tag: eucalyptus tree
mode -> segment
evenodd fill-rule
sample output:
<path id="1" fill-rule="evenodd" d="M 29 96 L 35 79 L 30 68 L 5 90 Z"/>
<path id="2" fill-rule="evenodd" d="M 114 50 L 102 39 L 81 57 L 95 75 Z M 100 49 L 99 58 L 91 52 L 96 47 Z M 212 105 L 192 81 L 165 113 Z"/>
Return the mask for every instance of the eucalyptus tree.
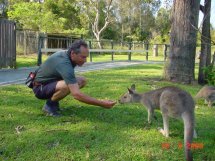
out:
<path id="1" fill-rule="evenodd" d="M 204 0 L 204 5 L 200 5 L 200 9 L 203 14 L 202 28 L 201 37 L 201 50 L 199 66 L 198 83 L 200 84 L 204 84 L 208 81 L 206 81 L 207 77 L 206 73 L 203 70 L 204 68 L 209 66 L 211 63 L 211 34 L 210 32 L 211 28 L 210 24 L 211 8 L 211 0 Z"/>
<path id="2" fill-rule="evenodd" d="M 197 31 L 196 30 L 198 24 L 198 20 L 200 0 L 175 0 L 173 4 L 171 23 L 171 27 L 170 48 L 170 52 L 168 58 L 168 60 L 165 67 L 164 77 L 168 80 L 176 82 L 191 83 L 194 79 L 195 56 L 196 48 Z"/>
<path id="3" fill-rule="evenodd" d="M 113 0 L 82 0 L 80 4 L 81 8 L 82 6 L 82 11 L 85 12 L 86 16 L 88 17 L 88 21 L 92 31 L 98 43 L 99 48 L 102 48 L 101 39 L 101 35 L 114 20 L 114 19 L 111 12 L 112 12 L 112 4 Z"/>
<path id="4" fill-rule="evenodd" d="M 156 36 L 159 36 L 161 38 L 162 42 L 158 42 L 161 43 L 168 41 L 166 39 L 168 36 L 169 38 L 170 26 L 171 28 L 170 17 L 170 9 L 168 9 L 161 7 L 163 8 L 160 8 L 155 19 L 155 25 L 154 29 L 155 29 Z"/>
<path id="5" fill-rule="evenodd" d="M 79 2 L 76 0 L 54 0 L 56 1 L 50 0 L 45 0 L 44 3 L 44 10 L 47 11 L 51 11 L 59 20 L 59 18 L 63 20 L 63 29 L 66 30 L 70 30 L 76 28 L 81 28 L 80 12 L 80 8 L 77 3 Z"/>
<path id="6" fill-rule="evenodd" d="M 160 5 L 160 0 L 149 0 L 151 1 L 145 0 L 114 0 L 114 5 L 116 9 L 116 17 L 117 21 L 121 26 L 121 38 L 122 42 L 125 38 L 128 38 L 134 40 L 144 40 L 150 37 L 151 33 L 151 30 L 154 25 L 155 21 L 155 14 L 157 11 Z"/>

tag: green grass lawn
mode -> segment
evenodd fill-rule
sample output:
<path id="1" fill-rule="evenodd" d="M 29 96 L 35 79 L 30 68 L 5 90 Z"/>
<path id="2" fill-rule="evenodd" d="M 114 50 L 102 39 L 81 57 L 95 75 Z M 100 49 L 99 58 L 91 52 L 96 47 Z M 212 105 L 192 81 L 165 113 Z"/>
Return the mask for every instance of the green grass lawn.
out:
<path id="1" fill-rule="evenodd" d="M 154 121 L 150 127 L 147 123 L 147 112 L 143 106 L 139 104 L 117 104 L 114 108 L 109 110 L 81 103 L 69 96 L 60 102 L 64 116 L 59 118 L 45 117 L 41 110 L 44 102 L 35 98 L 32 91 L 23 85 L 14 85 L 0 88 L 0 160 L 48 160 L 52 161 L 59 160 L 106 160 L 110 161 L 114 160 L 163 161 L 184 161 L 184 151 L 178 147 L 178 143 L 183 143 L 183 122 L 173 119 L 170 120 L 170 138 L 163 137 L 156 129 L 162 126 L 162 118 L 159 110 L 155 113 L 158 119 Z M 142 92 L 168 85 L 176 85 L 189 92 L 194 96 L 201 87 L 197 85 L 190 85 L 174 84 L 161 80 L 162 70 L 162 65 L 140 65 L 94 72 L 89 72 L 84 74 L 88 80 L 88 84 L 83 90 L 83 92 L 97 98 L 117 100 L 126 90 L 132 83 L 136 84 L 137 90 Z M 212 161 L 215 157 L 215 130 L 214 126 L 215 118 L 215 108 L 208 108 L 202 101 L 198 101 L 196 111 L 196 127 L 198 138 L 193 140 L 195 144 L 203 144 L 204 148 L 193 150 L 194 161 Z M 161 147 L 166 143 L 170 145 L 169 150 Z"/>
<path id="2" fill-rule="evenodd" d="M 38 59 L 36 54 L 33 54 L 29 55 L 25 55 L 27 56 L 23 55 L 17 55 L 16 60 L 16 62 L 17 68 L 24 67 L 32 67 L 37 65 L 37 59 Z M 43 55 L 42 58 L 43 62 L 44 61 L 46 60 L 48 56 L 47 55 Z"/>
<path id="3" fill-rule="evenodd" d="M 29 55 L 17 55 L 16 61 L 17 65 L 17 68 L 24 67 L 29 67 L 36 66 L 37 64 L 37 54 L 33 54 Z M 100 54 L 96 53 L 92 53 L 92 62 L 105 62 L 112 61 L 112 57 L 111 53 L 104 53 Z M 150 51 L 148 55 L 148 61 L 164 61 L 164 57 L 162 52 L 159 52 L 159 55 L 155 57 L 151 51 Z M 132 53 L 131 56 L 131 60 L 136 61 L 146 61 L 146 53 L 142 54 L 138 53 Z M 127 61 L 128 59 L 128 53 L 119 54 L 119 53 L 113 55 L 113 60 L 116 61 Z M 42 62 L 44 62 L 48 57 L 48 55 L 44 54 L 42 56 Z M 87 59 L 87 62 L 90 62 L 90 55 Z M 196 63 L 197 62 L 200 60 L 196 59 Z"/>
<path id="4" fill-rule="evenodd" d="M 100 54 L 100 56 L 97 52 L 97 54 L 92 54 L 92 62 L 101 62 L 110 61 L 112 60 L 112 56 L 109 52 L 109 54 Z M 113 56 L 113 60 L 116 61 L 127 61 L 128 59 L 128 54 L 114 54 Z M 131 56 L 131 60 L 145 61 L 146 59 L 146 54 L 132 54 Z M 164 60 L 163 56 L 159 55 L 160 56 L 155 57 L 149 54 L 148 59 L 150 61 L 162 61 Z M 88 58 L 88 63 L 90 60 L 90 58 Z"/>
<path id="5" fill-rule="evenodd" d="M 35 54 L 31 54 L 33 55 L 26 55 L 28 56 L 21 55 L 17 55 L 17 68 L 24 67 L 29 67 L 36 66 L 37 64 L 37 55 Z M 98 54 L 92 54 L 92 62 L 103 62 L 112 61 L 112 57 L 110 53 L 108 54 L 100 54 L 96 53 Z M 146 60 L 146 58 L 145 54 L 132 54 L 131 59 L 131 60 L 135 60 L 144 61 Z M 114 61 L 127 61 L 128 59 L 128 54 L 124 54 L 120 55 L 114 55 Z M 154 57 L 151 55 L 149 55 L 148 60 L 151 61 L 163 61 L 163 59 L 164 59 L 162 55 L 157 56 L 159 57 Z M 43 63 L 48 57 L 48 56 L 44 54 L 43 53 L 42 59 Z M 88 57 L 87 62 L 90 62 L 90 57 Z"/>

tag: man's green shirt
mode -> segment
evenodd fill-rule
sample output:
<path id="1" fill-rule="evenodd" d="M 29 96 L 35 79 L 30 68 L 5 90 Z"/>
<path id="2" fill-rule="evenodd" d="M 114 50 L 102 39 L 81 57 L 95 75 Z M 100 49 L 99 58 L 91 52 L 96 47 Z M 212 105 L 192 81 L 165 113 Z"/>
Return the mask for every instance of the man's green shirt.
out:
<path id="1" fill-rule="evenodd" d="M 72 62 L 69 55 L 68 55 L 67 51 L 60 51 L 53 54 L 40 66 L 35 79 L 36 82 L 45 83 L 56 81 L 63 80 L 67 83 L 65 84 L 73 84 L 77 83 L 77 81 L 75 77 L 75 73 L 74 70 L 75 66 Z"/>

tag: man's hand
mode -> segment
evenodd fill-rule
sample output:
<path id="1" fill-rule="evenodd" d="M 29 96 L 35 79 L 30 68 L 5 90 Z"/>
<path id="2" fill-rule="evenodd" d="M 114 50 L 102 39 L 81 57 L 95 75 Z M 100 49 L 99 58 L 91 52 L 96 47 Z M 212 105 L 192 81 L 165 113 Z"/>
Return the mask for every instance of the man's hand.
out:
<path id="1" fill-rule="evenodd" d="M 116 103 L 116 101 L 108 100 L 102 100 L 102 107 L 107 108 L 105 109 L 109 109 L 113 107 Z"/>

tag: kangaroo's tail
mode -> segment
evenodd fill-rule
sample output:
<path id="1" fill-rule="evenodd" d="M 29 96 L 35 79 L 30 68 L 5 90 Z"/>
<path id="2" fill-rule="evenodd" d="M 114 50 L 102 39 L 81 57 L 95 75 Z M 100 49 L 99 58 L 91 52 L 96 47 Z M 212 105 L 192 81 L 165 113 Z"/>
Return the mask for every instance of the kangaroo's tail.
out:
<path id="1" fill-rule="evenodd" d="M 195 122 L 194 124 L 195 119 L 194 116 L 194 112 L 190 113 L 191 111 L 187 112 L 185 112 L 182 116 L 184 124 L 184 143 L 185 153 L 186 161 L 193 161 L 193 159 L 191 151 L 191 146 L 194 133 L 194 128 Z"/>

